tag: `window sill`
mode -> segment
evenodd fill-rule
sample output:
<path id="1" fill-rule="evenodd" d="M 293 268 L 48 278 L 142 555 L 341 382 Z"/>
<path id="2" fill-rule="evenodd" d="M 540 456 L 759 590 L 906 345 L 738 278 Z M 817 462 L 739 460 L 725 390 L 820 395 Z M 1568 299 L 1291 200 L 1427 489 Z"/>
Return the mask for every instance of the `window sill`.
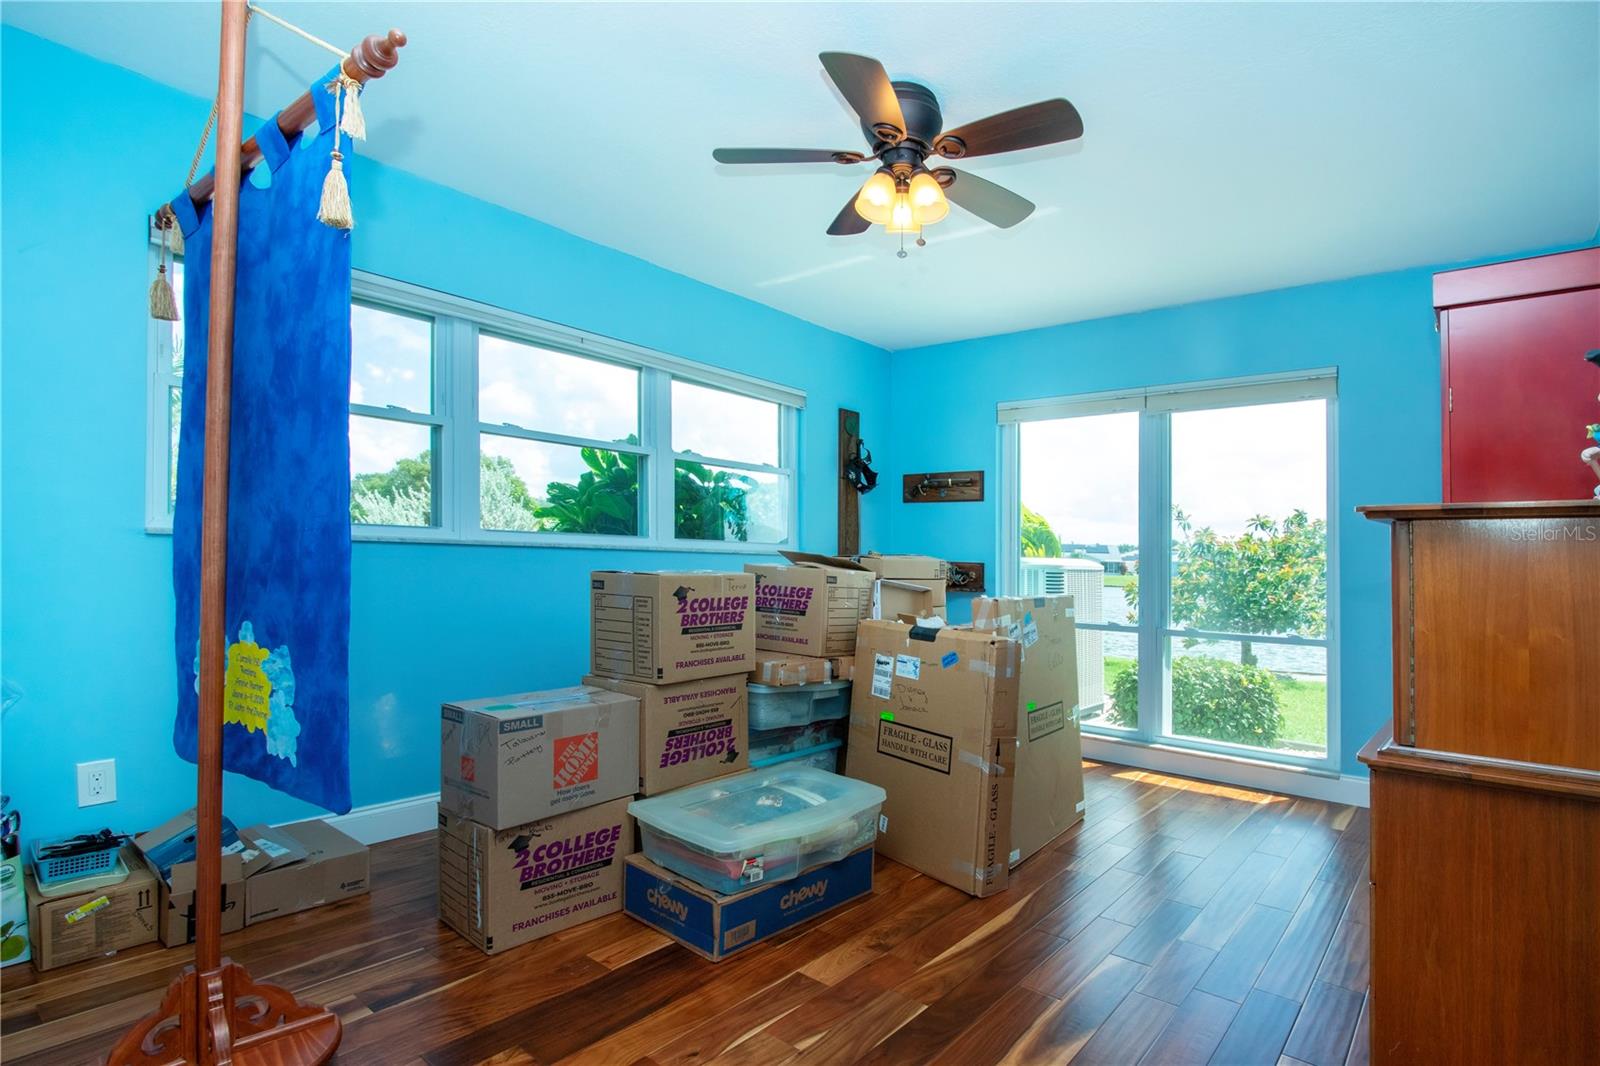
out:
<path id="1" fill-rule="evenodd" d="M 391 543 L 485 547 L 513 547 L 543 549 L 564 549 L 693 554 L 721 554 L 769 557 L 794 548 L 790 543 L 756 544 L 737 542 L 694 541 L 665 542 L 567 534 L 528 535 L 487 533 L 470 537 L 457 536 L 437 529 L 412 531 L 390 528 L 353 527 L 352 540 L 357 543 Z M 172 525 L 146 524 L 145 533 L 152 536 L 171 536 Z"/>
<path id="2" fill-rule="evenodd" d="M 1314 767 L 1193 749 L 1188 747 L 1115 737 L 1086 731 L 1082 734 L 1083 754 L 1086 759 L 1262 790 L 1360 806 L 1368 805 L 1368 780 L 1364 777 L 1341 774 L 1333 765 Z"/>

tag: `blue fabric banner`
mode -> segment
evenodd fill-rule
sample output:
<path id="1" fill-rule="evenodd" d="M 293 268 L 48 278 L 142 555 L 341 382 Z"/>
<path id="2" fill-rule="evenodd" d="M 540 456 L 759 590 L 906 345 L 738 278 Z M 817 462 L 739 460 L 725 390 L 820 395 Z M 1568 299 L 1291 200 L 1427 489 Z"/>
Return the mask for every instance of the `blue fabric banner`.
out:
<path id="1" fill-rule="evenodd" d="M 349 416 L 351 258 L 349 233 L 324 226 L 315 216 L 334 141 L 334 102 L 324 86 L 331 76 L 314 86 L 320 132 L 287 143 L 273 118 L 255 134 L 265 159 L 241 188 L 233 366 L 225 647 L 223 766 L 340 814 L 349 810 L 348 649 L 350 581 Z M 174 734 L 175 750 L 190 762 L 197 759 L 198 632 L 203 455 L 212 220 L 209 205 L 197 213 L 186 193 L 171 202 L 185 237 L 185 347 L 173 563 L 179 703 Z M 348 178 L 353 159 L 346 143 L 344 167 Z"/>

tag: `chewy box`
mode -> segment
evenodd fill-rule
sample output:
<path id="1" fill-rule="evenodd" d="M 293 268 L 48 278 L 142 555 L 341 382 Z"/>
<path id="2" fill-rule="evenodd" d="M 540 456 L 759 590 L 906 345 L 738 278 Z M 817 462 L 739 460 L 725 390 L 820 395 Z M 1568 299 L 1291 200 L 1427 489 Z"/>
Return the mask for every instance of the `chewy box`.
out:
<path id="1" fill-rule="evenodd" d="M 872 891 L 875 852 L 869 845 L 837 861 L 806 872 L 793 879 L 755 887 L 733 895 L 720 895 L 678 876 L 637 854 L 627 857 L 624 870 L 624 911 L 714 962 L 759 943 L 772 936 Z"/>

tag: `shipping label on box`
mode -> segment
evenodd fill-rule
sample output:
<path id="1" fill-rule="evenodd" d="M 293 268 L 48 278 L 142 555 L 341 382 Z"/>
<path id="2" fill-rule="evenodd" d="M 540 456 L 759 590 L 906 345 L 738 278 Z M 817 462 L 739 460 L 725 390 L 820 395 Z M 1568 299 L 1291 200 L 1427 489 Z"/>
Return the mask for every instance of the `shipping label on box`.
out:
<path id="1" fill-rule="evenodd" d="M 877 846 L 884 855 L 974 895 L 986 896 L 1007 886 L 1016 748 L 1019 644 L 997 635 L 956 628 L 929 628 L 873 620 L 860 625 L 845 776 L 877 784 L 886 791 Z"/>
<path id="2" fill-rule="evenodd" d="M 591 574 L 591 674 L 661 684 L 747 672 L 755 649 L 754 576 L 741 573 L 687 572 L 659 573 L 596 571 Z"/>
<path id="3" fill-rule="evenodd" d="M 755 644 L 759 650 L 814 657 L 851 654 L 854 650 L 856 625 L 870 614 L 874 576 L 871 571 L 847 559 L 799 552 L 782 552 L 792 565 L 746 564 L 745 570 L 756 577 L 755 607 L 758 618 Z"/>
<path id="4" fill-rule="evenodd" d="M 745 674 L 659 685 L 589 675 L 583 683 L 632 696 L 639 701 L 640 730 L 639 793 L 649 796 L 749 768 L 747 687 Z"/>
<path id="5" fill-rule="evenodd" d="M 1037 852 L 1083 817 L 1084 786 L 1081 739 L 1075 701 L 1078 694 L 1077 645 L 1072 596 L 990 598 L 980 596 L 973 600 L 973 630 L 1011 636 L 1021 647 L 1019 671 L 1019 721 L 1010 860 L 1012 866 Z"/>
<path id="6" fill-rule="evenodd" d="M 510 829 L 497 830 L 439 811 L 439 908 L 441 920 L 485 953 L 493 954 L 621 909 L 623 859 L 633 851 L 634 827 L 626 808 L 631 799 L 625 798 Z"/>
<path id="7" fill-rule="evenodd" d="M 30 872 L 24 874 L 34 966 L 42 971 L 156 941 L 158 928 L 158 878 L 133 848 L 124 848 L 120 856 L 130 873 L 124 881 L 76 895 L 43 897 Z"/>
<path id="8" fill-rule="evenodd" d="M 762 942 L 772 936 L 866 894 L 872 890 L 874 853 L 869 845 L 836 862 L 809 870 L 794 878 L 755 887 L 733 895 L 721 895 L 654 864 L 642 855 L 631 855 L 626 862 L 624 908 L 629 915 L 653 927 L 714 962 Z"/>
<path id="9" fill-rule="evenodd" d="M 454 814 L 494 828 L 509 827 L 635 793 L 638 786 L 639 750 L 639 702 L 633 696 L 590 685 L 444 704 L 441 713 L 441 806 Z"/>
<path id="10" fill-rule="evenodd" d="M 245 880 L 246 925 L 290 914 L 370 892 L 370 853 L 366 846 L 323 820 L 313 819 L 280 827 L 275 831 L 292 837 L 304 853 L 303 858 L 272 867 Z"/>

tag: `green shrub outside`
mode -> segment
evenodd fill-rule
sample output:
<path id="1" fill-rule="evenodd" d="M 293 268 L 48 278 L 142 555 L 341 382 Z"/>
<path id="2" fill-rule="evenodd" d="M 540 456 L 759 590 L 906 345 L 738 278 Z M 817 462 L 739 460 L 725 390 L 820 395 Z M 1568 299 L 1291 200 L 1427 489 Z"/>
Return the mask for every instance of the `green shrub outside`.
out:
<path id="1" fill-rule="evenodd" d="M 1174 659 L 1171 668 L 1173 731 L 1181 735 L 1267 748 L 1275 747 L 1285 725 L 1272 673 L 1259 667 L 1210 658 L 1189 656 Z M 1138 671 L 1129 669 L 1113 679 L 1110 695 L 1114 704 L 1107 717 L 1114 724 L 1129 727 L 1137 725 L 1138 691 Z"/>

